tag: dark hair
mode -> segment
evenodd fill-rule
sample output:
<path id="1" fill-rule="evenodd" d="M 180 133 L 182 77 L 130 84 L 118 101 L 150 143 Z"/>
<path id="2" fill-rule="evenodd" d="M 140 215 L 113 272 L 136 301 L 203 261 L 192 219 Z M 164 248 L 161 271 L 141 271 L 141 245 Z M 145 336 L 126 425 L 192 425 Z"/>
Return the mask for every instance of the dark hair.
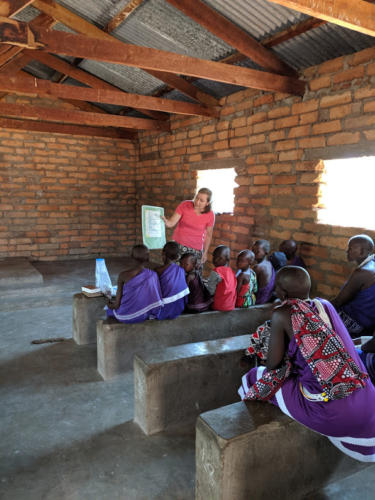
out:
<path id="1" fill-rule="evenodd" d="M 228 246 L 222 245 L 220 245 L 216 247 L 213 252 L 213 258 L 215 258 L 217 256 L 221 256 L 225 257 L 228 262 L 230 259 L 230 249 Z"/>
<path id="2" fill-rule="evenodd" d="M 270 244 L 268 240 L 261 239 L 263 240 L 259 240 L 255 241 L 254 245 L 258 245 L 262 247 L 267 254 L 270 252 Z"/>
<path id="3" fill-rule="evenodd" d="M 237 257 L 237 259 L 242 256 L 250 260 L 250 259 L 254 259 L 255 256 L 253 251 L 249 249 L 245 249 L 241 251 L 240 251 Z"/>
<path id="4" fill-rule="evenodd" d="M 164 245 L 163 250 L 167 258 L 174 261 L 178 259 L 179 255 L 179 246 L 177 242 L 173 241 L 169 241 Z"/>
<path id="5" fill-rule="evenodd" d="M 182 261 L 184 259 L 188 259 L 190 258 L 193 262 L 195 265 L 197 262 L 197 258 L 196 254 L 195 254 L 191 252 L 186 252 L 188 253 L 185 253 L 181 256 L 180 261 Z"/>
<path id="6" fill-rule="evenodd" d="M 203 211 L 203 213 L 207 213 L 211 211 L 212 209 L 212 192 L 210 189 L 206 188 L 202 188 L 198 190 L 195 196 L 196 197 L 199 193 L 207 195 L 207 201 L 209 202 L 208 204 Z"/>
<path id="7" fill-rule="evenodd" d="M 138 244 L 133 247 L 131 254 L 131 257 L 136 260 L 140 262 L 145 262 L 149 260 L 149 251 L 148 247 L 142 244 Z"/>

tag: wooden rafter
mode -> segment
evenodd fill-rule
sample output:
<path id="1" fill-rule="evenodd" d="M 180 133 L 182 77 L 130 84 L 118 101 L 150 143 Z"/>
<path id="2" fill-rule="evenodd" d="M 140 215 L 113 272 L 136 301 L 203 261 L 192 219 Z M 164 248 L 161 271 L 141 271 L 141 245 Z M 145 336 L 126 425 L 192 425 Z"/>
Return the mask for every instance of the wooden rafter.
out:
<path id="1" fill-rule="evenodd" d="M 61 22 L 71 29 L 88 37 L 95 38 L 101 40 L 116 40 L 114 37 L 93 25 L 52 0 L 34 0 L 34 6 L 39 10 L 47 14 Z M 168 72 L 159 71 L 157 69 L 148 71 L 148 72 L 168 85 L 172 86 L 190 97 L 207 105 L 218 105 L 218 101 L 201 91 L 197 93 L 195 86 L 187 82 L 182 78 L 175 76 L 172 80 Z M 118 41 L 116 43 L 123 43 Z"/>
<path id="2" fill-rule="evenodd" d="M 23 77 L 2 77 L 0 74 L 0 91 L 20 94 L 49 96 L 61 98 L 65 100 L 74 99 L 82 101 L 87 101 L 99 103 L 105 103 L 131 107 L 136 108 L 146 108 L 171 113 L 175 113 L 189 115 L 208 116 L 212 116 L 213 111 L 200 105 L 189 103 L 140 95 L 124 93 L 124 92 L 105 89 L 89 88 L 58 84 L 28 76 L 27 78 Z M 214 116 L 218 116 L 217 112 Z"/>
<path id="3" fill-rule="evenodd" d="M 136 46 L 115 41 L 91 39 L 81 35 L 74 35 L 57 31 L 52 32 L 48 30 L 36 28 L 31 31 L 26 23 L 10 24 L 6 18 L 0 25 L 0 40 L 27 47 L 70 56 L 103 61 L 118 64 L 152 70 L 157 69 L 174 74 L 182 74 L 256 89 L 276 91 L 292 94 L 303 95 L 305 88 L 305 83 L 295 78 L 209 61 L 144 47 Z"/>
<path id="4" fill-rule="evenodd" d="M 34 132 L 59 133 L 61 134 L 76 135 L 102 137 L 109 137 L 123 139 L 135 140 L 137 137 L 137 133 L 126 131 L 122 129 L 107 127 L 93 127 L 59 123 L 45 122 L 41 122 L 33 120 L 24 120 L 9 118 L 4 118 L 0 117 L 0 127 L 15 130 L 26 130 Z"/>
<path id="5" fill-rule="evenodd" d="M 268 71 L 274 73 L 292 76 L 296 75 L 295 70 L 291 68 L 274 54 L 259 43 L 252 37 L 236 25 L 200 0 L 167 0 L 171 5 L 180 10 L 189 17 L 218 37 L 230 45 Z"/>
<path id="6" fill-rule="evenodd" d="M 6 64 L 10 61 L 16 56 L 23 51 L 23 48 L 6 44 L 3 44 L 4 47 L 8 47 L 6 53 L 2 54 L 0 58 L 0 68 Z M 42 27 L 48 29 L 52 27 L 56 24 L 55 20 L 43 13 L 39 15 L 29 23 L 29 27 L 37 27 L 35 26 Z"/>
<path id="7" fill-rule="evenodd" d="M 108 114 L 92 113 L 82 111 L 70 110 L 66 110 L 58 108 L 52 108 L 0 102 L 0 115 L 10 117 L 21 117 L 33 120 L 37 120 L 81 125 L 117 127 L 134 130 L 158 130 L 169 131 L 169 123 L 153 120 L 121 116 Z"/>
<path id="8" fill-rule="evenodd" d="M 124 22 L 126 18 L 130 16 L 145 0 L 130 0 L 114 17 L 105 27 L 104 30 L 105 32 L 110 33 L 114 31 L 120 24 Z"/>
<path id="9" fill-rule="evenodd" d="M 118 88 L 83 70 L 74 66 L 63 60 L 46 52 L 30 50 L 25 49 L 24 53 L 34 59 L 55 70 L 91 87 L 99 89 L 104 89 L 113 90 L 119 92 Z M 146 114 L 155 119 L 164 120 L 167 115 L 159 112 L 138 108 L 142 113 Z"/>
<path id="10" fill-rule="evenodd" d="M 0 3 L 0 16 L 5 17 L 10 17 L 17 14 L 19 12 L 29 5 L 33 3 L 34 0 L 1 0 Z"/>
<path id="11" fill-rule="evenodd" d="M 346 28 L 366 34 L 366 35 L 375 36 L 375 5 L 364 0 L 358 0 L 350 2 L 347 0 L 267 0 L 269 1 L 311 16 L 322 19 L 328 22 L 333 23 Z"/>

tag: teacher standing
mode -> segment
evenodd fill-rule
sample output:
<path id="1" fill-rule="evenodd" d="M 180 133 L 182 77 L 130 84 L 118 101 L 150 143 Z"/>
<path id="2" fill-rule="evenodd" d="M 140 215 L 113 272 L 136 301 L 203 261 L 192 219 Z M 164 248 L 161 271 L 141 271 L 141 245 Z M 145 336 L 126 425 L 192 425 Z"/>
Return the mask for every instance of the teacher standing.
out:
<path id="1" fill-rule="evenodd" d="M 186 200 L 179 204 L 171 218 L 162 217 L 165 223 L 166 227 L 171 228 L 177 225 L 172 238 L 178 243 L 180 254 L 191 252 L 195 254 L 202 265 L 206 262 L 208 252 L 212 237 L 213 229 L 215 221 L 215 215 L 211 208 L 212 191 L 206 188 L 200 188 L 193 200 Z"/>

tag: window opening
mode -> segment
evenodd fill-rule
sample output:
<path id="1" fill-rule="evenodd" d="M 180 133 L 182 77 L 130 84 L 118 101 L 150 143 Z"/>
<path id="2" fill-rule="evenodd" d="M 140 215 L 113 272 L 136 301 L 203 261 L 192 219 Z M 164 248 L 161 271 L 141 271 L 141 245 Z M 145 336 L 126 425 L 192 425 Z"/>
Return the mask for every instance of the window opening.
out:
<path id="1" fill-rule="evenodd" d="M 373 195 L 375 176 L 375 156 L 365 157 L 343 159 L 325 160 L 321 183 L 321 203 L 322 207 L 318 211 L 318 222 L 337 226 L 352 227 L 371 229 L 375 229 L 375 220 L 373 210 Z"/>
<path id="2" fill-rule="evenodd" d="M 234 209 L 234 188 L 239 185 L 235 182 L 236 173 L 234 168 L 222 168 L 220 169 L 198 170 L 197 173 L 197 190 L 203 187 L 209 188 L 213 193 L 213 209 L 217 214 L 226 213 L 233 213 Z"/>

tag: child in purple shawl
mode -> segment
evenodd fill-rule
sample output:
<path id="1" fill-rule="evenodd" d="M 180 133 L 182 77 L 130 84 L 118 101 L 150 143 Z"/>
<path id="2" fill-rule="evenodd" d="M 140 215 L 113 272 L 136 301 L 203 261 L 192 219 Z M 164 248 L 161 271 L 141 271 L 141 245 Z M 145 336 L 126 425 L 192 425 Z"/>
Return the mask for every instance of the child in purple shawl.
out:
<path id="1" fill-rule="evenodd" d="M 125 270 L 121 272 L 118 278 L 117 294 L 114 300 L 110 300 L 107 305 L 107 317 L 116 319 L 121 322 L 128 323 L 137 323 L 149 319 L 158 317 L 163 304 L 161 297 L 161 293 L 159 281 L 157 274 L 153 271 L 144 267 L 144 263 L 149 261 L 149 249 L 144 245 L 137 245 L 133 247 L 131 256 L 132 261 Z"/>
<path id="2" fill-rule="evenodd" d="M 164 265 L 156 269 L 156 271 L 159 276 L 163 306 L 158 319 L 173 319 L 179 316 L 184 311 L 187 301 L 187 296 L 189 293 L 189 289 L 186 282 L 184 269 L 175 263 L 179 257 L 179 247 L 177 243 L 173 241 L 168 241 L 163 248 L 163 255 Z"/>
<path id="3" fill-rule="evenodd" d="M 184 269 L 186 276 L 186 281 L 190 291 L 186 308 L 186 312 L 195 313 L 203 312 L 209 309 L 213 299 L 204 284 L 201 276 L 197 268 L 198 259 L 196 255 L 192 253 L 184 253 L 180 259 L 180 266 Z"/>

